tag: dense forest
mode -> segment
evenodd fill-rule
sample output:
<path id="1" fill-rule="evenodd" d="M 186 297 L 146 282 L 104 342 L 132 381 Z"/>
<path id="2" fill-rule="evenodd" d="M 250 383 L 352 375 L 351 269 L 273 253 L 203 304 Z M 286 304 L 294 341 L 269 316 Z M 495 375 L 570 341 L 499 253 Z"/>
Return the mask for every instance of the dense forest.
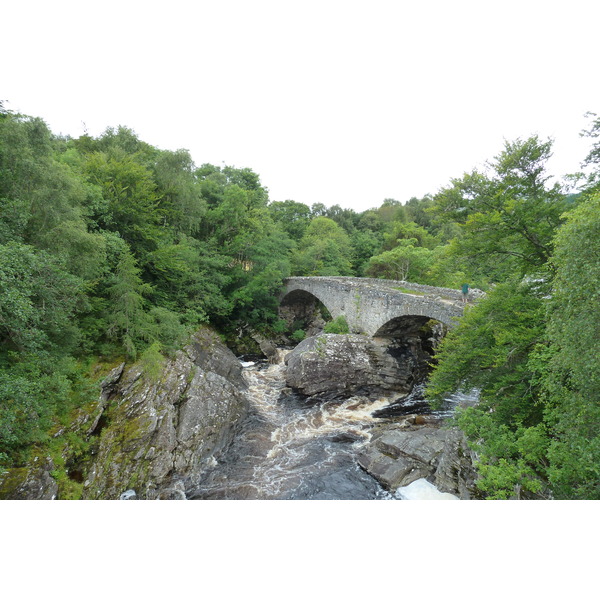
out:
<path id="1" fill-rule="evenodd" d="M 98 374 L 122 358 L 142 361 L 150 369 L 171 353 L 201 324 L 210 324 L 232 345 L 249 331 L 303 338 L 302 330 L 288 331 L 277 313 L 277 298 L 283 278 L 292 275 L 346 275 L 378 277 L 456 288 L 465 282 L 487 292 L 485 299 L 467 308 L 465 316 L 442 344 L 426 393 L 432 403 L 457 389 L 480 389 L 481 404 L 458 413 L 457 420 L 479 455 L 480 488 L 489 498 L 600 498 L 600 118 L 589 114 L 590 151 L 574 181 L 577 194 L 567 194 L 546 169 L 553 142 L 535 137 L 508 142 L 485 168 L 464 174 L 433 195 L 401 201 L 386 198 L 380 206 L 360 213 L 338 206 L 269 200 L 268 190 L 252 169 L 194 163 L 187 150 L 163 151 L 143 141 L 127 127 L 110 128 L 97 138 L 87 135 L 75 139 L 53 134 L 42 119 L 13 113 L 0 107 L 0 469 L 18 466 L 40 445 L 58 453 L 53 432 L 77 407 L 96 395 Z"/>

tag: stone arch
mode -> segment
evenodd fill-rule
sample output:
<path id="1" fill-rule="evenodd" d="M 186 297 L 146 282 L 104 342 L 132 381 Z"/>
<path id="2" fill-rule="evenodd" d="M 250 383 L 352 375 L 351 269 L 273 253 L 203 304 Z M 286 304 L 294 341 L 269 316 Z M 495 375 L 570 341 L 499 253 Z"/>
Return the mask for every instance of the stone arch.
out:
<path id="1" fill-rule="evenodd" d="M 377 329 L 373 335 L 376 338 L 394 338 L 409 334 L 416 334 L 429 324 L 433 322 L 438 323 L 443 326 L 441 322 L 428 316 L 418 315 L 399 315 L 386 321 Z"/>
<path id="2" fill-rule="evenodd" d="M 279 315 L 287 324 L 289 328 L 292 328 L 294 323 L 302 322 L 308 336 L 313 335 L 324 326 L 324 317 L 333 316 L 331 308 L 316 295 L 306 290 L 300 289 L 294 289 L 283 296 L 280 301 L 279 310 Z M 323 315 L 323 308 L 329 315 Z"/>
<path id="3" fill-rule="evenodd" d="M 375 332 L 373 336 L 374 341 L 385 346 L 389 354 L 395 358 L 398 362 L 410 364 L 417 382 L 423 381 L 430 371 L 430 365 L 439 344 L 448 331 L 448 326 L 439 320 L 422 315 L 407 314 L 409 315 L 399 315 L 385 321 Z"/>

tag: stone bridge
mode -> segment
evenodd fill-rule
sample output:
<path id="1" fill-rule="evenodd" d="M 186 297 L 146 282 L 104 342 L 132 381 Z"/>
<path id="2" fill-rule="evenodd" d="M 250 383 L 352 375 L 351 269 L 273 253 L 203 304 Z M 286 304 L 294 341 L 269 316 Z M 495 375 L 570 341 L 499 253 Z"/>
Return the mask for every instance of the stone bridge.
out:
<path id="1" fill-rule="evenodd" d="M 285 280 L 281 300 L 281 309 L 287 308 L 293 312 L 297 308 L 315 305 L 315 298 L 323 304 L 334 319 L 342 314 L 346 318 L 351 332 L 376 337 L 394 337 L 400 332 L 408 329 L 421 327 L 429 320 L 436 320 L 451 328 L 463 314 L 462 293 L 458 290 L 421 285 L 407 282 L 378 279 L 345 277 L 292 277 Z M 471 301 L 479 298 L 484 293 L 473 289 L 470 294 Z"/>

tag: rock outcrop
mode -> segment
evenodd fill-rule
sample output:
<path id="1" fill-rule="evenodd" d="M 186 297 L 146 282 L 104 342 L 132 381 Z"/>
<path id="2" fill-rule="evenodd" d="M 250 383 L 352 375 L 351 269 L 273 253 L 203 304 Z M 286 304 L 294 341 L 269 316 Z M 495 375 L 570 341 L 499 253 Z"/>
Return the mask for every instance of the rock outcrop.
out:
<path id="1" fill-rule="evenodd" d="M 246 386 L 241 373 L 241 365 L 231 351 L 210 330 L 200 330 L 187 347 L 166 363 L 157 377 L 151 377 L 139 366 L 120 368 L 120 376 L 114 373 L 105 381 L 99 403 L 100 413 L 96 415 L 88 430 L 89 435 L 98 437 L 98 443 L 84 482 L 84 498 L 117 499 L 125 490 L 134 490 L 138 499 L 185 497 L 183 491 L 190 484 L 194 484 L 208 465 L 213 464 L 220 452 L 228 446 L 247 410 L 245 391 Z"/>
<path id="2" fill-rule="evenodd" d="M 58 492 L 58 485 L 50 473 L 56 468 L 51 458 L 37 453 L 25 467 L 13 469 L 0 475 L 0 499 L 24 499 L 47 500 L 56 499 Z"/>
<path id="3" fill-rule="evenodd" d="M 101 383 L 101 391 L 96 401 L 79 409 L 70 424 L 53 433 L 53 438 L 64 439 L 71 433 L 88 448 L 83 454 L 66 441 L 61 458 L 66 467 L 61 476 L 77 481 L 84 499 L 178 499 L 186 497 L 186 490 L 197 481 L 208 466 L 212 466 L 231 442 L 248 410 L 246 388 L 240 362 L 213 331 L 202 329 L 194 335 L 190 343 L 173 357 L 151 372 L 140 363 L 128 366 L 123 363 L 114 368 Z M 0 473 L 0 499 L 46 499 L 61 498 L 61 485 L 54 477 L 58 472 L 51 458 L 38 451 L 28 465 Z"/>
<path id="4" fill-rule="evenodd" d="M 286 357 L 287 366 L 286 377 L 287 385 L 296 391 L 307 396 L 316 396 L 321 399 L 345 398 L 355 395 L 363 395 L 384 390 L 406 393 L 411 389 L 419 359 L 409 344 L 398 345 L 388 340 L 374 340 L 365 336 L 357 335 L 323 334 L 318 336 L 305 339 Z"/>
<path id="5" fill-rule="evenodd" d="M 385 427 L 374 435 L 369 444 L 362 450 L 357 459 L 360 466 L 374 477 L 389 491 L 394 492 L 400 487 L 406 486 L 419 479 L 426 479 L 435 485 L 439 491 L 453 494 L 461 499 L 470 499 L 477 495 L 475 487 L 476 474 L 473 465 L 474 457 L 468 448 L 462 432 L 456 428 L 443 428 L 428 426 L 415 427 L 414 424 L 419 418 L 409 417 L 403 423 Z"/>

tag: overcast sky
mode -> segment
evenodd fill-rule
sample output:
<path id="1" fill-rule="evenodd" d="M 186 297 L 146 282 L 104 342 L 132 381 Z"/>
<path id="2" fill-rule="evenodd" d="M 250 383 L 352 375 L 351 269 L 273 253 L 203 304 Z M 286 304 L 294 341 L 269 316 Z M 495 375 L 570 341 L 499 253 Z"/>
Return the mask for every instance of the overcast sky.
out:
<path id="1" fill-rule="evenodd" d="M 0 96 L 12 110 L 43 118 L 55 133 L 99 135 L 107 126 L 126 125 L 148 143 L 166 149 L 188 148 L 197 166 L 206 162 L 253 168 L 270 191 L 271 200 L 291 199 L 306 203 L 338 204 L 360 211 L 380 205 L 386 197 L 402 201 L 432 193 L 501 152 L 503 141 L 536 134 L 556 139 L 551 170 L 558 176 L 577 170 L 590 145 L 578 135 L 586 125 L 585 111 L 600 112 L 600 55 L 597 30 L 600 4 L 597 0 L 533 1 L 528 0 L 328 1 L 180 0 L 99 2 L 18 0 L 2 6 Z"/>

